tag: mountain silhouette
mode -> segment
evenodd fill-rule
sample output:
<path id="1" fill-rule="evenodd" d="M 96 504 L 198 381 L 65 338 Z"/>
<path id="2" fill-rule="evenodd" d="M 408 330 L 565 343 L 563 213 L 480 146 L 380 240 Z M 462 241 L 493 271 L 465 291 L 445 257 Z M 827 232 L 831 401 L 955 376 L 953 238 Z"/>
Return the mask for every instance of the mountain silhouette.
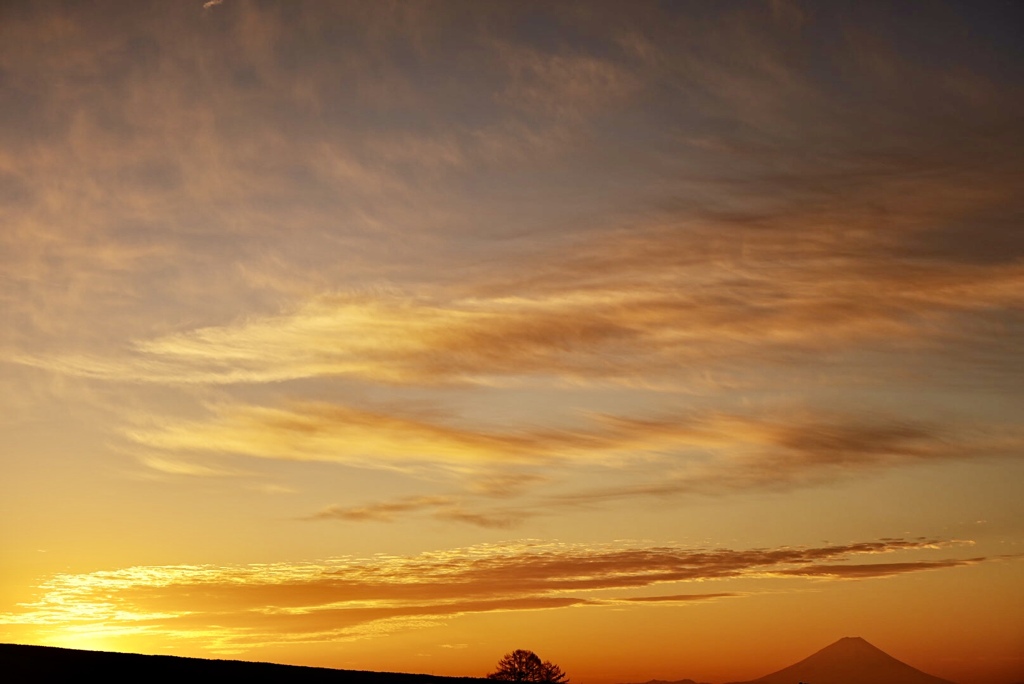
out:
<path id="1" fill-rule="evenodd" d="M 797 684 L 801 682 L 808 684 L 953 684 L 949 681 L 927 674 L 890 656 L 860 637 L 845 637 L 805 659 L 793 665 L 755 680 L 736 684 Z"/>

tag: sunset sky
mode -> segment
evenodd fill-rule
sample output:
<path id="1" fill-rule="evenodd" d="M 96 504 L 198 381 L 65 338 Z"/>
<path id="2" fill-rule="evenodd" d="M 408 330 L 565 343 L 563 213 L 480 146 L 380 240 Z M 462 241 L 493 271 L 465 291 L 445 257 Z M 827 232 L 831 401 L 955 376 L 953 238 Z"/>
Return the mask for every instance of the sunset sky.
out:
<path id="1" fill-rule="evenodd" d="M 484 676 L 508 650 L 527 648 L 560 665 L 576 684 L 691 678 L 713 682 L 752 679 L 790 664 L 844 636 L 859 636 L 918 669 L 965 684 L 1024 682 L 1024 2 L 498 2 L 214 0 L 83 2 L 12 1 L 0 4 L 0 641 L 363 669 Z"/>

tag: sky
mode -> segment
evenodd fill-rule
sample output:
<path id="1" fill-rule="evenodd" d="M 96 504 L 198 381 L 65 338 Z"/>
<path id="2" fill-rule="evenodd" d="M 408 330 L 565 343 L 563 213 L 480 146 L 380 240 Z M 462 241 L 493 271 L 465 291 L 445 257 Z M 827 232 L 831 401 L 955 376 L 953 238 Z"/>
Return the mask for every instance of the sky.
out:
<path id="1" fill-rule="evenodd" d="M 1024 682 L 1024 83 L 1024 5 L 1018 2 L 332 2 L 265 0 L 62 2 L 13 0 L 0 8 L 0 641 L 377 670 L 484 676 L 506 652 L 522 647 L 560 665 L 576 684 L 691 678 L 712 683 L 751 679 L 786 666 L 844 636 L 860 636 L 908 664 L 963 684 Z"/>

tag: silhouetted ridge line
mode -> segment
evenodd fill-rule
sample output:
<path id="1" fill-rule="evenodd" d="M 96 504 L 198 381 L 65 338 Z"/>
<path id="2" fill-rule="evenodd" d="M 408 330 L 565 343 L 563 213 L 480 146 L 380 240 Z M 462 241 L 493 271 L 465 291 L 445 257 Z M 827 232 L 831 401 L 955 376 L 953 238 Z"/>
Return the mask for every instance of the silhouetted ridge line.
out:
<path id="1" fill-rule="evenodd" d="M 486 681 L 478 678 L 448 677 L 419 674 L 346 670 L 232 660 L 217 660 L 164 655 L 148 655 L 11 644 L 0 644 L 0 670 L 7 681 L 46 681 L 58 677 L 79 677 L 84 674 L 96 674 L 116 681 L 147 677 L 218 677 L 231 678 L 250 677 L 253 681 L 328 682 L 343 684 L 472 684 Z"/>
<path id="2" fill-rule="evenodd" d="M 927 674 L 896 659 L 859 637 L 844 637 L 800 662 L 761 678 L 736 684 L 795 684 L 799 682 L 810 682 L 814 684 L 954 684 L 950 681 Z"/>

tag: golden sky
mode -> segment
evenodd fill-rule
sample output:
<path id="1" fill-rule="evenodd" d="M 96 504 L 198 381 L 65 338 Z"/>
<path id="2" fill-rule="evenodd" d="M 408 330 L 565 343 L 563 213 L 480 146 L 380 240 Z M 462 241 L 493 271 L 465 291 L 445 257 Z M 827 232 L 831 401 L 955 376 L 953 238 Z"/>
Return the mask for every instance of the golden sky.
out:
<path id="1" fill-rule="evenodd" d="M 1024 679 L 1024 115 L 1023 6 L 1010 2 L 334 2 L 254 0 L 67 3 L 20 1 L 0 8 L 0 641 L 454 675 L 485 675 L 505 652 L 523 647 L 559 664 L 577 684 L 690 678 L 716 682 L 754 678 L 792 663 L 842 637 L 857 635 L 918 668 L 966 684 L 1007 684 Z"/>

